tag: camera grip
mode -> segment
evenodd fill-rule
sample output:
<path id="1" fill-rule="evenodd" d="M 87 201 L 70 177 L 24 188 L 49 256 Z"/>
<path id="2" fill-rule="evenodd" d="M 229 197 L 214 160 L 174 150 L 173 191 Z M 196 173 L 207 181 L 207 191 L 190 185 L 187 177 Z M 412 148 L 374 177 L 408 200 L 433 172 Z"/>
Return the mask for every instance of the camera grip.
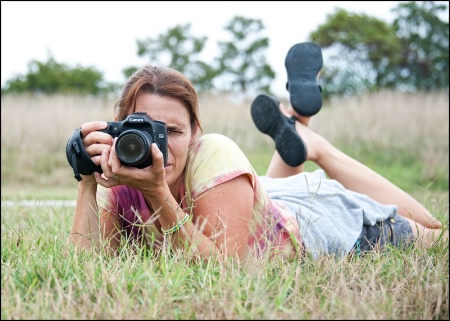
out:
<path id="1" fill-rule="evenodd" d="M 81 138 L 81 131 L 79 127 L 69 139 L 66 146 L 66 153 L 67 159 L 74 172 L 74 177 L 79 181 L 83 180 L 80 174 L 86 175 L 90 175 L 96 171 L 102 173 L 101 167 L 96 165 L 91 159 L 85 150 Z"/>

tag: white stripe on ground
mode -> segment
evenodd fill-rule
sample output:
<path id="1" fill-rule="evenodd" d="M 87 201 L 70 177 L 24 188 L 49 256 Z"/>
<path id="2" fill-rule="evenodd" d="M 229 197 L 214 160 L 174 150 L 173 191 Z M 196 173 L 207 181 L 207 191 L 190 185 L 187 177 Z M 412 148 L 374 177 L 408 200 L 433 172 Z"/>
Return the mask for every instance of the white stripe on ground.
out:
<path id="1" fill-rule="evenodd" d="M 8 201 L 2 200 L 1 203 L 1 207 L 12 207 L 16 206 L 33 207 L 41 207 L 45 206 L 54 207 L 75 207 L 77 201 L 73 200 L 32 200 L 12 201 Z"/>

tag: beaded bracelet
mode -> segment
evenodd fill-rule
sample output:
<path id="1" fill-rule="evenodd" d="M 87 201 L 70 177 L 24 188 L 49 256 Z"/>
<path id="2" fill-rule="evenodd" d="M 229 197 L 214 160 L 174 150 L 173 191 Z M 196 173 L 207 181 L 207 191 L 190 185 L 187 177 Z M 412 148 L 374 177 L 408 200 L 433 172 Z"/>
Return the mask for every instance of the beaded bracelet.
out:
<path id="1" fill-rule="evenodd" d="M 163 233 L 163 235 L 168 235 L 173 233 L 179 230 L 182 226 L 183 225 L 189 220 L 190 216 L 187 212 L 184 217 L 178 224 L 167 230 L 161 229 Z"/>

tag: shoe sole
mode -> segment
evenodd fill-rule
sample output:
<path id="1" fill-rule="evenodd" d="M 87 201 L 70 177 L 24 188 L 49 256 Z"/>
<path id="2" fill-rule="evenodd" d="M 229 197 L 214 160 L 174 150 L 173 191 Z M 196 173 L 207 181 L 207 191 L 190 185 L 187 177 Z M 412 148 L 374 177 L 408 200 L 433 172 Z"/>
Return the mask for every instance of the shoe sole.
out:
<path id="1" fill-rule="evenodd" d="M 287 88 L 290 95 L 290 103 L 294 109 L 299 115 L 309 117 L 314 115 L 320 111 L 322 104 L 321 88 L 317 82 L 317 75 L 323 65 L 323 60 L 321 48 L 316 43 L 310 42 L 299 43 L 290 48 L 286 57 L 285 62 L 288 78 Z"/>
<path id="2" fill-rule="evenodd" d="M 259 131 L 270 136 L 274 140 L 276 149 L 286 164 L 293 167 L 303 164 L 306 160 L 307 152 L 305 144 L 295 129 L 295 118 L 288 118 L 282 114 L 279 108 L 279 101 L 273 97 L 263 94 L 261 94 L 256 97 L 251 106 L 251 115 L 254 122 Z"/>

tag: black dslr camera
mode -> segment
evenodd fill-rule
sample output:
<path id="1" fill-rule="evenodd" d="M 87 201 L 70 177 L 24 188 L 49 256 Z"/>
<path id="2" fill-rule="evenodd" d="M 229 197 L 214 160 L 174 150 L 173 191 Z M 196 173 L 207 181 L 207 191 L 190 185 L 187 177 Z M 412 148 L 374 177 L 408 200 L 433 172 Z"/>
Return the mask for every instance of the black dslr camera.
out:
<path id="1" fill-rule="evenodd" d="M 108 128 L 99 131 L 110 134 L 113 138 L 118 137 L 115 147 L 117 155 L 123 164 L 143 168 L 152 164 L 152 160 L 150 150 L 150 145 L 155 142 L 164 155 L 164 165 L 167 161 L 167 129 L 164 122 L 152 120 L 145 112 L 137 112 L 128 116 L 124 121 L 108 122 Z"/>
<path id="2" fill-rule="evenodd" d="M 123 164 L 139 168 L 143 168 L 152 164 L 152 159 L 150 149 L 151 143 L 156 143 L 163 154 L 165 166 L 167 162 L 167 150 L 168 146 L 167 142 L 168 138 L 166 126 L 164 122 L 151 119 L 145 112 L 135 112 L 122 121 L 114 121 L 108 122 L 108 128 L 99 131 L 110 134 L 113 138 L 118 137 L 115 147 L 117 156 Z M 80 129 L 77 129 L 68 142 L 66 148 L 66 155 L 69 163 L 74 170 L 75 177 L 78 181 L 82 180 L 80 174 L 89 175 L 96 171 L 102 173 L 101 167 L 94 164 L 84 149 L 81 139 Z"/>

